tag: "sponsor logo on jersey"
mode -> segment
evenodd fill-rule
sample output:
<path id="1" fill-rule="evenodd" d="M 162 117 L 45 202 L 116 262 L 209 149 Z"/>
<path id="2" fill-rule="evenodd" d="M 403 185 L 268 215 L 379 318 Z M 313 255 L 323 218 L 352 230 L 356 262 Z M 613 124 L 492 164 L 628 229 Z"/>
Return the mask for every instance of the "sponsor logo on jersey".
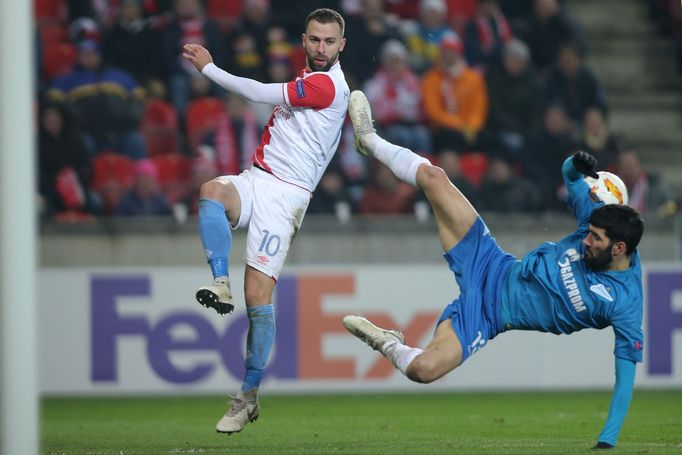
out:
<path id="1" fill-rule="evenodd" d="M 572 268 L 571 263 L 579 260 L 583 257 L 574 249 L 572 248 L 565 251 L 558 263 L 560 270 L 562 281 L 567 292 L 567 295 L 576 312 L 581 312 L 586 310 L 586 308 L 575 278 Z"/>
<path id="2" fill-rule="evenodd" d="M 607 289 L 603 284 L 602 285 L 601 283 L 590 286 L 590 290 L 596 294 L 602 297 L 610 302 L 613 302 L 614 300 L 610 293 L 609 293 Z"/>
<path id="3" fill-rule="evenodd" d="M 269 261 L 268 257 L 263 255 L 258 255 L 257 258 L 258 262 L 262 264 L 267 264 Z"/>
<path id="4" fill-rule="evenodd" d="M 206 249 L 205 251 L 205 255 L 207 258 L 211 258 L 211 257 L 213 253 L 211 250 Z"/>
<path id="5" fill-rule="evenodd" d="M 291 109 L 289 106 L 283 105 L 276 105 L 274 109 L 273 108 L 273 113 L 276 117 L 283 118 L 288 121 L 291 117 Z"/>
<path id="6" fill-rule="evenodd" d="M 303 79 L 300 79 L 295 82 L 297 97 L 300 99 L 305 97 L 304 84 L 304 83 Z"/>
<path id="7" fill-rule="evenodd" d="M 643 346 L 642 342 L 636 340 L 633 344 L 633 348 L 636 350 L 640 350 L 644 347 Z"/>

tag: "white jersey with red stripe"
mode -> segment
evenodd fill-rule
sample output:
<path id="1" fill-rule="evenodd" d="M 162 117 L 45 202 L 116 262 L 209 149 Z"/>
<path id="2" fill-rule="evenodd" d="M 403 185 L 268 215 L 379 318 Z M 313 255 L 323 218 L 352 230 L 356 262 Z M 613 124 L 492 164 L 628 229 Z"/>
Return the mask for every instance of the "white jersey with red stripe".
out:
<path id="1" fill-rule="evenodd" d="M 260 144 L 256 150 L 253 159 L 254 165 L 271 173 L 281 180 L 301 187 L 311 192 L 314 190 L 337 149 L 347 109 L 350 92 L 339 62 L 325 72 L 310 72 L 303 70 L 302 74 L 294 80 L 281 86 L 285 103 L 275 106 L 272 116 L 264 129 Z"/>

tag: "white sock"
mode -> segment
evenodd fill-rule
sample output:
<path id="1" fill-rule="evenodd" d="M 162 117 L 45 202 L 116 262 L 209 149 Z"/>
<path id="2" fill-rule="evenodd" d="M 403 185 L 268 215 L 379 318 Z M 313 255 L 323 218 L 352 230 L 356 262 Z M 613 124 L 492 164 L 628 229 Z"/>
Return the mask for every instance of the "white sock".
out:
<path id="1" fill-rule="evenodd" d="M 424 351 L 419 348 L 413 348 L 395 341 L 388 341 L 383 345 L 381 350 L 388 359 L 405 375 L 407 375 L 407 369 L 412 361 Z"/>
<path id="2" fill-rule="evenodd" d="M 398 146 L 387 141 L 375 134 L 363 136 L 363 142 L 374 154 L 377 159 L 388 166 L 397 177 L 407 183 L 413 186 L 417 186 L 416 180 L 417 170 L 421 164 L 431 164 L 428 160 L 406 148 Z"/>

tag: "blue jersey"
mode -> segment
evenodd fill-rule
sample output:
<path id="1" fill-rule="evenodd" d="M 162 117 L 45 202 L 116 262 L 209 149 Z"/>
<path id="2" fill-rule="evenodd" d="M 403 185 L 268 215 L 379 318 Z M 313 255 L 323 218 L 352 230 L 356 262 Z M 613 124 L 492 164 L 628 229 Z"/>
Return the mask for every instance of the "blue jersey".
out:
<path id="1" fill-rule="evenodd" d="M 636 250 L 632 255 L 629 269 L 621 271 L 594 272 L 583 261 L 584 248 L 582 242 L 589 230 L 589 219 L 593 210 L 604 204 L 590 198 L 590 189 L 568 159 L 562 170 L 569 192 L 568 202 L 574 212 L 578 222 L 578 229 L 557 243 L 549 242 L 543 244 L 512 264 L 503 284 L 502 303 L 502 316 L 506 329 L 532 330 L 562 334 L 567 334 L 586 328 L 602 329 L 612 325 L 615 336 L 615 346 L 614 353 L 616 357 L 637 362 L 642 362 L 643 337 L 642 328 L 642 281 L 639 255 Z"/>

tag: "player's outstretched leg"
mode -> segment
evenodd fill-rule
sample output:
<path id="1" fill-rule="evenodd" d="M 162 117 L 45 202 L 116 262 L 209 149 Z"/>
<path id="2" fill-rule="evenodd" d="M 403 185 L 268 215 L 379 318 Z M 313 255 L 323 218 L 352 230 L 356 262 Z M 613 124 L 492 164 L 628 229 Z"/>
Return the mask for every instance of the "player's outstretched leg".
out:
<path id="1" fill-rule="evenodd" d="M 356 90 L 350 94 L 348 111 L 353 125 L 356 148 L 361 153 L 367 156 L 374 156 L 373 152 L 366 142 L 376 131 L 373 125 L 372 115 L 368 100 L 362 91 Z"/>
<path id="2" fill-rule="evenodd" d="M 217 422 L 216 427 L 217 432 L 230 434 L 239 432 L 245 427 L 247 423 L 256 421 L 258 419 L 260 410 L 257 394 L 257 390 L 253 390 L 245 393 L 240 391 L 237 397 L 232 397 L 230 407 L 223 417 Z"/>
<path id="3" fill-rule="evenodd" d="M 348 315 L 343 318 L 343 323 L 348 331 L 385 356 L 400 371 L 411 380 L 420 383 L 430 383 L 442 377 L 460 365 L 462 360 L 462 354 L 461 345 L 451 325 L 450 320 L 444 320 L 438 326 L 432 340 L 424 350 L 406 345 L 403 334 L 398 331 L 384 329 L 376 326 L 362 316 Z"/>
<path id="4" fill-rule="evenodd" d="M 395 365 L 402 373 L 407 375 L 407 368 L 414 358 L 423 352 L 421 349 L 409 347 L 405 345 L 404 335 L 399 331 L 380 328 L 361 316 L 353 315 L 348 315 L 343 318 L 343 324 L 349 332 L 373 348 L 381 353 Z"/>
<path id="5" fill-rule="evenodd" d="M 443 170 L 436 166 L 431 165 L 427 159 L 407 149 L 388 142 L 375 133 L 369 102 L 361 91 L 356 90 L 351 93 L 348 111 L 354 128 L 357 147 L 363 154 L 374 157 L 388 166 L 398 178 L 423 190 L 433 209 L 444 251 L 449 251 L 464 237 L 479 216 L 470 203 L 452 183 Z"/>
<path id="6" fill-rule="evenodd" d="M 386 141 L 376 134 L 373 124 L 370 105 L 363 92 L 356 90 L 351 93 L 348 110 L 351 121 L 353 125 L 357 149 L 365 155 L 374 157 L 388 166 L 398 178 L 412 185 L 417 186 L 416 177 L 419 166 L 423 164 L 431 164 L 426 158 L 420 156 L 405 148 L 397 146 Z"/>
<path id="7" fill-rule="evenodd" d="M 378 350 L 383 353 L 383 348 L 386 343 L 392 341 L 397 341 L 404 344 L 404 336 L 400 331 L 383 329 L 376 326 L 366 319 L 360 316 L 352 315 L 348 315 L 343 318 L 343 323 L 347 330 L 366 343 L 375 350 Z"/>

